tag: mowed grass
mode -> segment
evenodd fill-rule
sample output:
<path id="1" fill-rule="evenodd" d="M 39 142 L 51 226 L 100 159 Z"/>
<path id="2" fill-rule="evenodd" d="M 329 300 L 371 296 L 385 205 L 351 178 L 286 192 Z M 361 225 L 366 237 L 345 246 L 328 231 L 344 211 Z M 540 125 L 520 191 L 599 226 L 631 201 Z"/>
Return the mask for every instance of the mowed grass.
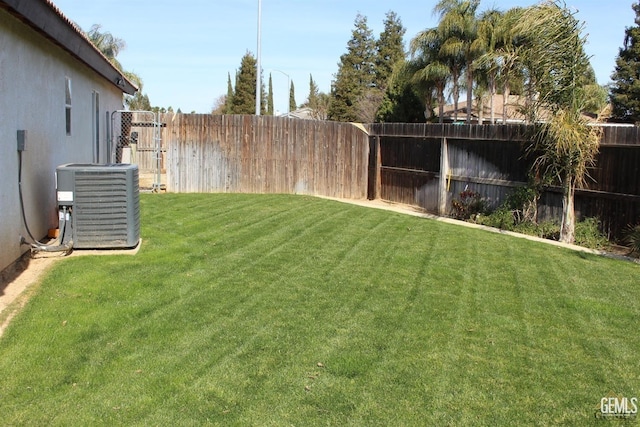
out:
<path id="1" fill-rule="evenodd" d="M 143 245 L 138 255 L 73 257 L 57 264 L 0 340 L 0 423 L 7 425 L 196 425 L 279 426 L 354 425 L 358 426 L 469 425 L 602 425 L 594 416 L 602 398 L 612 393 L 630 398 L 640 396 L 640 266 L 450 224 L 309 197 L 278 195 L 142 195 L 141 200 Z"/>

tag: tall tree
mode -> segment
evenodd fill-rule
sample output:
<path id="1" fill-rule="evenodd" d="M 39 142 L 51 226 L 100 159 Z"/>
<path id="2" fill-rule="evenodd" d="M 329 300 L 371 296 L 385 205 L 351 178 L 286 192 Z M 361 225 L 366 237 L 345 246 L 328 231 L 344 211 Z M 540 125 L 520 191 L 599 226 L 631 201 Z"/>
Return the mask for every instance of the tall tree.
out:
<path id="1" fill-rule="evenodd" d="M 392 84 L 392 78 L 394 69 L 407 58 L 404 49 L 404 36 L 406 30 L 397 14 L 390 10 L 385 16 L 384 24 L 384 28 L 376 42 L 375 71 L 375 79 L 374 84 L 365 89 L 365 95 L 362 100 L 367 100 L 363 105 L 370 105 L 372 111 L 364 114 L 368 118 L 377 120 L 382 117 L 379 111 L 383 102 L 389 102 L 392 98 L 399 102 L 401 100 L 397 97 L 399 88 L 397 84 L 393 91 L 396 94 L 386 93 Z"/>
<path id="2" fill-rule="evenodd" d="M 437 28 L 432 28 L 419 33 L 411 40 L 410 49 L 412 58 L 409 67 L 413 71 L 411 79 L 415 86 L 422 95 L 425 105 L 425 115 L 430 119 L 433 99 L 437 100 L 439 123 L 443 122 L 445 98 L 445 89 L 448 82 L 454 80 L 460 74 L 454 75 L 450 66 L 449 58 L 442 53 L 442 39 Z"/>
<path id="3" fill-rule="evenodd" d="M 297 105 L 295 99 L 295 90 L 293 81 L 290 82 L 289 97 L 289 111 L 292 112 L 296 110 L 297 109 Z"/>
<path id="4" fill-rule="evenodd" d="M 495 53 L 497 57 L 499 66 L 499 73 L 498 78 L 502 88 L 503 100 L 502 111 L 503 123 L 506 124 L 508 117 L 508 105 L 514 82 L 520 88 L 523 84 L 523 66 L 521 53 L 524 48 L 524 43 L 522 35 L 518 33 L 518 26 L 517 26 L 524 9 L 520 8 L 513 8 L 506 11 L 500 20 L 497 28 L 498 42 L 498 47 Z"/>
<path id="5" fill-rule="evenodd" d="M 124 70 L 121 63 L 117 59 L 118 54 L 126 47 L 126 43 L 121 39 L 114 36 L 109 32 L 102 30 L 102 26 L 98 24 L 94 24 L 85 34 L 94 45 L 112 64 L 116 68 L 131 82 L 139 89 L 134 96 L 124 94 L 124 102 L 131 110 L 142 110 L 149 111 L 150 105 L 148 96 L 142 93 L 143 82 L 141 77 L 135 73 Z"/>
<path id="6" fill-rule="evenodd" d="M 126 47 L 126 43 L 121 39 L 114 36 L 109 32 L 105 31 L 103 33 L 101 24 L 93 24 L 86 34 L 89 39 L 105 56 L 118 70 L 122 71 L 123 69 L 121 64 L 116 58 L 120 52 L 122 50 Z"/>
<path id="7" fill-rule="evenodd" d="M 616 65 L 612 78 L 611 93 L 610 97 L 612 106 L 612 118 L 617 121 L 637 124 L 640 123 L 640 75 L 640 3 L 635 3 L 631 6 L 635 14 L 635 26 L 626 28 L 623 46 L 619 51 L 616 61 Z"/>
<path id="8" fill-rule="evenodd" d="M 473 97 L 473 62 L 481 53 L 482 44 L 478 42 L 478 23 L 476 12 L 481 0 L 440 0 L 434 8 L 434 12 L 439 15 L 440 20 L 437 28 L 442 41 L 441 51 L 448 59 L 454 87 L 453 91 L 455 108 L 454 116 L 457 120 L 459 89 L 458 77 L 464 69 L 466 79 L 467 101 L 467 123 L 471 121 L 471 109 Z"/>
<path id="9" fill-rule="evenodd" d="M 539 126 L 535 143 L 529 149 L 536 154 L 535 167 L 545 175 L 553 178 L 563 189 L 563 209 L 561 221 L 560 241 L 573 243 L 575 232 L 575 215 L 574 202 L 575 188 L 584 184 L 588 176 L 588 169 L 594 164 L 602 131 L 597 127 L 590 126 L 580 114 L 585 102 L 584 86 L 589 83 L 583 78 L 589 71 L 590 65 L 584 50 L 585 39 L 582 35 L 583 24 L 578 21 L 572 12 L 557 0 L 530 7 L 524 11 L 518 24 L 520 32 L 526 37 L 525 62 L 528 68 L 529 84 L 538 94 L 534 108 L 551 111 L 551 118 Z"/>
<path id="10" fill-rule="evenodd" d="M 499 55 L 497 53 L 501 45 L 500 41 L 499 30 L 503 17 L 502 13 L 496 9 L 491 9 L 482 13 L 479 18 L 478 27 L 478 41 L 482 46 L 483 53 L 477 60 L 474 65 L 475 71 L 477 75 L 476 80 L 479 87 L 486 83 L 486 89 L 490 98 L 490 123 L 495 124 L 495 110 L 494 101 L 497 90 L 497 78 L 500 67 Z M 482 114 L 482 109 L 480 106 L 479 110 Z"/>
<path id="11" fill-rule="evenodd" d="M 274 108 L 273 89 L 272 76 L 270 72 L 269 77 L 268 85 L 267 106 L 267 115 L 273 116 L 274 114 Z"/>
<path id="12" fill-rule="evenodd" d="M 242 58 L 240 67 L 236 76 L 236 82 L 232 104 L 232 114 L 254 114 L 256 102 L 256 85 L 257 61 L 249 51 Z"/>
<path id="13" fill-rule="evenodd" d="M 331 89 L 331 102 L 329 107 L 328 116 L 330 120 L 339 121 L 360 121 L 357 104 L 363 95 L 366 88 L 371 87 L 374 83 L 374 77 L 375 41 L 367 23 L 367 18 L 358 14 L 355 20 L 352 36 L 347 45 L 347 52 L 341 55 L 337 73 Z"/>
<path id="14" fill-rule="evenodd" d="M 227 94 L 225 100 L 224 110 L 224 114 L 233 114 L 233 104 L 234 92 L 233 85 L 231 80 L 230 73 L 228 73 L 228 83 Z"/>
<path id="15" fill-rule="evenodd" d="M 418 86 L 416 86 L 411 82 L 415 71 L 412 67 L 412 62 L 403 60 L 397 64 L 389 80 L 390 82 L 376 116 L 376 122 L 403 122 L 416 123 L 424 121 L 426 110 L 431 111 L 431 105 L 424 106 L 420 98 Z"/>
<path id="16" fill-rule="evenodd" d="M 313 110 L 317 109 L 318 103 L 319 89 L 311 74 L 310 73 L 309 88 L 309 94 L 307 99 L 306 106 Z"/>
<path id="17" fill-rule="evenodd" d="M 319 91 L 319 89 L 311 74 L 310 76 L 309 83 L 309 95 L 305 103 L 302 104 L 301 107 L 307 107 L 311 109 L 310 114 L 312 118 L 319 120 L 326 120 L 327 118 L 328 107 L 330 102 L 330 98 L 328 94 Z"/>
<path id="18" fill-rule="evenodd" d="M 379 89 L 384 92 L 389 84 L 393 72 L 396 65 L 400 62 L 405 60 L 406 56 L 404 49 L 404 35 L 406 31 L 400 19 L 395 12 L 390 11 L 385 15 L 384 28 L 376 42 L 375 75 L 375 86 Z"/>
<path id="19" fill-rule="evenodd" d="M 128 97 L 126 101 L 129 110 L 134 111 L 151 111 L 152 107 L 149 100 L 148 96 L 138 91 L 132 97 Z"/>

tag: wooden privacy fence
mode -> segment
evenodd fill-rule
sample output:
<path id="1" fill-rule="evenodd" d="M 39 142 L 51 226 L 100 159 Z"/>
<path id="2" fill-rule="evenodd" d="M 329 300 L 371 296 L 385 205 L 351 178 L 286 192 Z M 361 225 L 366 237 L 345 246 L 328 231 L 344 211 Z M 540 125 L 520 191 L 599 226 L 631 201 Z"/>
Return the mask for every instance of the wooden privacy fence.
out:
<path id="1" fill-rule="evenodd" d="M 266 116 L 238 115 L 172 115 L 163 120 L 162 138 L 166 147 L 167 191 L 176 192 L 294 193 L 356 199 L 365 198 L 367 193 L 368 138 L 365 130 L 351 124 Z"/>
<path id="2" fill-rule="evenodd" d="M 404 124 L 375 124 L 370 126 L 371 140 L 371 150 L 375 157 L 370 174 L 369 198 L 377 198 L 419 206 L 430 212 L 448 215 L 453 193 L 457 194 L 467 188 L 480 193 L 493 205 L 504 199 L 510 188 L 522 185 L 522 181 L 526 182 L 527 167 L 521 159 L 521 143 L 527 139 L 527 128 L 523 126 L 456 125 Z"/>
<path id="3" fill-rule="evenodd" d="M 368 124 L 365 129 L 351 124 L 266 116 L 168 114 L 161 117 L 163 163 L 167 176 L 167 190 L 173 192 L 300 193 L 352 199 L 375 198 L 418 206 L 429 212 L 447 215 L 451 213 L 451 203 L 465 188 L 479 193 L 491 207 L 497 207 L 517 188 L 527 185 L 531 162 L 524 154 L 530 139 L 529 127 L 522 125 L 384 124 Z M 578 218 L 599 217 L 605 232 L 618 239 L 628 225 L 640 222 L 640 127 L 605 127 L 595 169 L 591 171 L 592 180 L 585 189 L 576 190 L 576 211 Z M 558 219 L 562 210 L 561 191 L 551 186 L 542 194 L 538 207 L 538 220 Z"/>
<path id="4" fill-rule="evenodd" d="M 497 208 L 516 187 L 526 186 L 532 160 L 525 158 L 525 148 L 531 138 L 525 125 L 488 125 L 374 124 L 369 126 L 371 150 L 369 198 L 377 198 L 419 206 L 430 212 L 450 215 L 452 199 L 457 197 L 463 190 L 468 189 L 480 194 L 490 206 Z M 640 136 L 637 127 L 613 127 L 605 127 L 596 166 L 591 172 L 592 179 L 587 187 L 576 191 L 575 205 L 578 218 L 597 217 L 602 222 L 603 230 L 612 237 L 619 238 L 627 226 L 640 221 Z M 543 193 L 539 203 L 538 220 L 559 219 L 562 208 L 560 188 L 550 187 Z"/>

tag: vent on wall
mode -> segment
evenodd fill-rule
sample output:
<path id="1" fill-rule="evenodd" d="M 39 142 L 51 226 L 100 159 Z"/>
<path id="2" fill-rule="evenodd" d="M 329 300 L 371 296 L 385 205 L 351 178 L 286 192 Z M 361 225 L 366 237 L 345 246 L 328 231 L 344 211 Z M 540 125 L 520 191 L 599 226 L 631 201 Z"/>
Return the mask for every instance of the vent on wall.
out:
<path id="1" fill-rule="evenodd" d="M 56 180 L 58 208 L 66 207 L 71 213 L 71 237 L 74 249 L 125 248 L 136 247 L 140 238 L 140 223 L 138 166 L 133 164 L 110 164 L 106 165 L 90 164 L 66 164 L 58 167 L 56 171 Z"/>

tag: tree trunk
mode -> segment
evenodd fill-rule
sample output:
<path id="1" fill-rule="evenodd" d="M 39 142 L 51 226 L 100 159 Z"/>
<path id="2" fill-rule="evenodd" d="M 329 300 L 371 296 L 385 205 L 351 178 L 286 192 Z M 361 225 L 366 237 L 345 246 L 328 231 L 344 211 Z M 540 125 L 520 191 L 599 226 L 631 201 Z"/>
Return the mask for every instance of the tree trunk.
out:
<path id="1" fill-rule="evenodd" d="M 492 125 L 495 124 L 495 117 L 494 100 L 496 92 L 496 91 L 495 73 L 491 71 L 489 84 L 490 88 L 489 87 L 490 95 L 490 122 Z"/>
<path id="2" fill-rule="evenodd" d="M 566 175 L 563 184 L 563 208 L 559 241 L 567 243 L 573 243 L 575 239 L 575 218 L 574 201 L 575 185 L 574 178 L 569 174 Z"/>
<path id="3" fill-rule="evenodd" d="M 466 78 L 467 76 L 467 113 L 466 117 L 467 121 L 467 124 L 471 124 L 472 100 L 473 102 L 473 73 L 471 70 L 471 66 L 469 63 L 467 66 Z"/>
<path id="4" fill-rule="evenodd" d="M 454 108 L 454 117 L 452 121 L 457 122 L 458 115 L 458 111 L 459 91 L 459 87 L 457 83 L 454 83 L 453 88 Z"/>
<path id="5" fill-rule="evenodd" d="M 510 87 L 508 83 L 504 85 L 503 94 L 503 124 L 504 124 L 508 123 L 507 122 L 508 100 L 510 95 Z"/>
<path id="6" fill-rule="evenodd" d="M 438 97 L 439 118 L 439 123 L 443 123 L 444 121 L 444 106 L 445 102 L 444 97 L 444 87 L 440 88 L 438 88 L 438 93 L 437 97 Z"/>

